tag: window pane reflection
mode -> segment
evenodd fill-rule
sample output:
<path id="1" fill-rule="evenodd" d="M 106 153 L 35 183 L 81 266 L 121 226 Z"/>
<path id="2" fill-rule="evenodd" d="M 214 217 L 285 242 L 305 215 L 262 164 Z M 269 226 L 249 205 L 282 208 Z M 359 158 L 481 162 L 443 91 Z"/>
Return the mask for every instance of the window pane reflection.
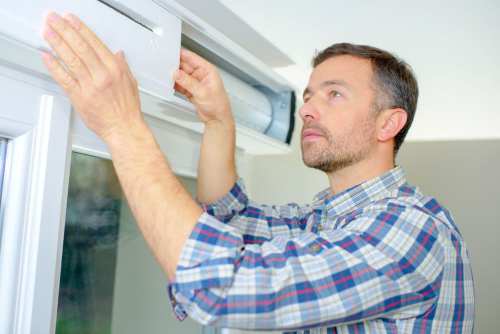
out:
<path id="1" fill-rule="evenodd" d="M 173 315 L 166 292 L 167 279 L 154 259 L 140 233 L 125 200 L 111 162 L 112 161 L 78 153 L 73 153 L 71 165 L 61 270 L 56 333 L 175 333 L 202 333 L 202 327 L 189 318 L 182 322 L 178 322 Z M 195 179 L 180 179 L 193 194 L 195 187 Z"/>

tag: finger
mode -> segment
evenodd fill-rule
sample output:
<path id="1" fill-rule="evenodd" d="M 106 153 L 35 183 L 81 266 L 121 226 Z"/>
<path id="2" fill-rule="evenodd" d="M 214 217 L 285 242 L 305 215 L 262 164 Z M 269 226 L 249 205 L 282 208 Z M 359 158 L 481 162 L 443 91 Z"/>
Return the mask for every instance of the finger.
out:
<path id="1" fill-rule="evenodd" d="M 198 80 L 201 81 L 208 76 L 209 73 L 207 68 L 205 67 L 199 67 L 192 72 L 191 75 L 192 76 Z"/>
<path id="2" fill-rule="evenodd" d="M 107 69 L 114 70 L 116 66 L 114 55 L 110 50 L 92 30 L 74 14 L 66 14 L 65 17 L 71 25 L 75 31 L 77 31 L 82 37 L 92 48 Z"/>
<path id="3" fill-rule="evenodd" d="M 120 51 L 114 54 L 114 56 L 120 69 L 124 72 L 123 73 L 127 74 L 129 77 L 134 78 L 134 77 L 126 60 L 123 50 L 120 50 Z"/>
<path id="4" fill-rule="evenodd" d="M 201 86 L 199 82 L 194 78 L 182 70 L 177 70 L 176 74 L 174 75 L 174 79 L 177 84 L 186 90 L 193 95 L 194 95 L 201 90 Z"/>
<path id="5" fill-rule="evenodd" d="M 45 39 L 49 44 L 74 77 L 78 80 L 87 80 L 91 77 L 86 67 L 80 59 L 73 51 L 64 41 L 50 26 L 46 26 L 43 35 Z"/>
<path id="6" fill-rule="evenodd" d="M 181 48 L 180 56 L 181 62 L 184 62 L 191 66 L 194 70 L 200 67 L 204 67 L 211 66 L 211 63 L 210 63 L 200 56 L 195 53 L 183 48 Z"/>
<path id="7" fill-rule="evenodd" d="M 87 66 L 94 80 L 100 77 L 101 73 L 106 67 L 102 60 L 98 55 L 96 51 L 89 41 L 85 37 L 76 27 L 79 27 L 70 21 L 71 14 L 64 14 L 64 20 L 65 24 L 70 27 L 68 30 L 70 32 L 77 38 L 78 43 L 76 46 L 75 52 L 82 57 L 84 62 Z"/>
<path id="8" fill-rule="evenodd" d="M 47 19 L 48 25 L 61 37 L 61 41 L 71 49 L 74 56 L 79 59 L 80 63 L 84 64 L 91 77 L 95 79 L 103 71 L 104 67 L 94 51 L 88 43 L 82 38 L 78 32 L 74 30 L 68 22 L 55 13 L 50 13 Z M 65 59 L 62 57 L 60 58 L 66 63 Z"/>
<path id="9" fill-rule="evenodd" d="M 181 69 L 187 73 L 190 74 L 194 72 L 194 68 L 186 62 L 182 61 L 180 63 L 180 69 Z"/>
<path id="10" fill-rule="evenodd" d="M 192 76 L 199 81 L 202 81 L 208 74 L 208 70 L 206 66 L 204 67 L 193 68 L 190 64 L 181 61 L 180 65 L 180 69 L 181 69 L 188 74 Z"/>
<path id="11" fill-rule="evenodd" d="M 78 92 L 79 88 L 78 82 L 72 77 L 54 57 L 47 53 L 43 52 L 42 57 L 44 63 L 52 77 L 62 88 L 66 92 L 68 96 L 72 96 Z"/>
<path id="12" fill-rule="evenodd" d="M 185 89 L 176 83 L 174 85 L 174 90 L 185 96 L 186 98 L 191 99 L 192 95 L 191 93 L 190 93 Z"/>

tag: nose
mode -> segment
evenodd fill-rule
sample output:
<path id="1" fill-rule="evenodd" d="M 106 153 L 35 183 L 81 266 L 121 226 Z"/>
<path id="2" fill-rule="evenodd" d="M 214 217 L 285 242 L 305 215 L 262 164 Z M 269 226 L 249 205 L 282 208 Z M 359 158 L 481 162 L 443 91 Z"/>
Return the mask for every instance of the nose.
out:
<path id="1" fill-rule="evenodd" d="M 308 101 L 303 104 L 299 111 L 299 114 L 303 122 L 306 123 L 312 121 L 318 120 L 319 116 L 319 113 L 311 98 Z"/>

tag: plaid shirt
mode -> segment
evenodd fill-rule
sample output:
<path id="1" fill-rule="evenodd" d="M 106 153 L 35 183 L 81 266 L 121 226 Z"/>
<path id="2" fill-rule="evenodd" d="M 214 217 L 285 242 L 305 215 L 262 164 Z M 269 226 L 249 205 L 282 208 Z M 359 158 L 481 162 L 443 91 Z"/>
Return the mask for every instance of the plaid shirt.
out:
<path id="1" fill-rule="evenodd" d="M 174 279 L 168 286 L 169 298 L 180 321 L 188 315 L 200 323 L 218 327 L 263 330 L 278 330 L 295 333 L 467 333 L 473 332 L 474 304 L 472 271 L 464 241 L 449 212 L 434 199 L 421 194 L 418 189 L 407 183 L 402 169 L 397 167 L 380 176 L 334 195 L 327 189 L 319 193 L 311 205 L 300 206 L 296 204 L 277 206 L 258 205 L 248 199 L 241 178 L 226 196 L 209 205 L 203 205 L 204 211 L 183 248 Z"/>

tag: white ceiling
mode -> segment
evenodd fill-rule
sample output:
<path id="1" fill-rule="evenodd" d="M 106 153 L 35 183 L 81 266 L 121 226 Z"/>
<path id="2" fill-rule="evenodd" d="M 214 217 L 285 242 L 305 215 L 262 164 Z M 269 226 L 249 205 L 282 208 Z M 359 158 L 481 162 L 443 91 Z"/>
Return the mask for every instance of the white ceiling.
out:
<path id="1" fill-rule="evenodd" d="M 385 1 L 291 0 L 218 0 L 291 58 L 297 65 L 275 69 L 299 88 L 299 97 L 307 82 L 310 71 L 310 61 L 315 51 L 337 42 L 349 42 L 373 45 L 395 53 L 407 61 L 415 70 L 420 87 L 420 96 L 416 117 L 408 138 L 416 140 L 481 139 L 500 138 L 500 0 L 466 1 L 403 1 L 389 0 Z"/>

